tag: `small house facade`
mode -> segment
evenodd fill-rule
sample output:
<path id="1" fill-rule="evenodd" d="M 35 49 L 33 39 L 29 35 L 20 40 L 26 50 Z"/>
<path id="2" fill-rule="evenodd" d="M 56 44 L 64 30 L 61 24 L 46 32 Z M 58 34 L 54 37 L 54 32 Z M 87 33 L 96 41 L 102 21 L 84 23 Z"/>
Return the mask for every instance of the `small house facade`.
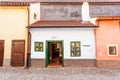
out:
<path id="1" fill-rule="evenodd" d="M 96 66 L 98 67 L 113 68 L 120 68 L 120 64 L 119 66 L 120 62 L 120 36 L 119 38 L 120 32 L 119 30 L 120 26 L 120 17 L 118 16 L 111 16 L 113 17 L 108 16 L 104 17 L 106 16 L 101 16 L 97 17 L 97 23 L 99 26 L 100 27 L 95 29 L 96 41 Z"/>
<path id="2" fill-rule="evenodd" d="M 27 31 L 26 27 L 28 24 L 28 11 L 27 7 L 28 3 L 24 2 L 17 2 L 19 3 L 13 2 L 0 2 L 0 66 L 24 66 L 26 61 L 25 58 L 26 58 L 27 48 Z"/>
<path id="3" fill-rule="evenodd" d="M 77 1 L 70 0 L 66 1 L 64 0 L 58 1 L 60 0 L 54 0 L 51 2 L 50 0 L 42 1 L 35 0 L 27 1 L 28 0 L 22 1 L 16 1 L 13 0 L 9 1 L 0 1 L 0 56 L 0 66 L 10 66 L 17 67 L 15 66 L 30 67 L 51 67 L 57 66 L 62 67 L 60 66 L 71 67 L 77 66 L 80 67 L 85 67 L 89 66 L 93 67 L 116 68 L 120 68 L 119 61 L 120 63 L 119 46 L 119 39 L 120 15 L 119 10 L 120 12 L 119 6 L 120 8 L 120 1 L 114 1 L 106 0 L 98 2 L 93 0 L 90 0 L 89 3 L 87 10 L 88 14 L 84 15 L 85 9 L 84 11 L 84 7 L 82 10 L 83 5 L 83 1 L 81 0 L 75 0 Z"/>
<path id="4" fill-rule="evenodd" d="M 90 66 L 88 63 L 91 62 L 93 66 L 96 58 L 95 47 L 95 37 L 94 30 L 96 26 L 91 23 L 82 23 L 79 21 L 39 21 L 29 26 L 30 30 L 29 28 L 31 35 L 31 61 L 32 61 L 31 65 L 33 66 L 36 64 L 35 59 L 37 62 L 41 62 L 43 64 L 38 63 L 40 67 L 41 66 L 47 65 L 45 66 L 48 67 L 54 64 L 55 67 L 57 65 L 62 66 L 80 66 L 84 64 L 81 64 L 83 63 L 87 63 L 85 64 L 86 66 Z M 79 63 L 80 61 L 83 62 Z M 71 64 L 69 63 L 74 62 Z"/>

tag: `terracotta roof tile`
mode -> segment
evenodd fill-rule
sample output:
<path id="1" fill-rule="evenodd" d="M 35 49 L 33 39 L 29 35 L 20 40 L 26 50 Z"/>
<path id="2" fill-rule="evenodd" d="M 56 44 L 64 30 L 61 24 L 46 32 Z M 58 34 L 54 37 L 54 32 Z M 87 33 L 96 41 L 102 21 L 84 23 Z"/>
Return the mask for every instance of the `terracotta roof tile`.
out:
<path id="1" fill-rule="evenodd" d="M 4 1 L 8 1 L 21 2 L 83 2 L 83 0 L 1 0 Z M 120 0 L 88 0 L 88 2 L 120 2 Z"/>
<path id="2" fill-rule="evenodd" d="M 85 22 L 83 23 L 80 21 L 74 21 L 70 20 L 72 21 L 38 21 L 34 23 L 29 26 L 31 28 L 77 28 L 75 27 L 79 28 L 86 27 L 90 28 L 93 27 L 97 27 L 97 26 L 89 22 Z"/>
<path id="3" fill-rule="evenodd" d="M 1 0 L 0 3 L 0 7 L 1 5 L 4 6 L 21 6 L 30 5 L 30 3 L 34 2 L 32 3 L 36 2 L 47 3 L 57 3 L 62 2 L 76 4 L 81 3 L 84 1 L 82 0 Z M 120 2 L 120 0 L 88 0 L 88 2 L 90 2 L 92 4 L 107 4 L 105 5 L 110 4 L 119 4 Z"/>
<path id="4" fill-rule="evenodd" d="M 29 2 L 17 2 L 5 1 L 1 1 L 0 4 L 0 6 L 24 6 L 29 5 Z"/>

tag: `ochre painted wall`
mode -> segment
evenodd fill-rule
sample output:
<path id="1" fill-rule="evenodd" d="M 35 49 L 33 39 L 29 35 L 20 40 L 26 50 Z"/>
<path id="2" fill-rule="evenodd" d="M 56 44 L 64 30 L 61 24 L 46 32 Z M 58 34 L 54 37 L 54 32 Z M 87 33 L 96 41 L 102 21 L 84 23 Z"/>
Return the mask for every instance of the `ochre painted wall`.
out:
<path id="1" fill-rule="evenodd" d="M 26 6 L 0 6 L 0 40 L 5 40 L 4 59 L 8 58 L 9 60 L 11 57 L 11 48 L 12 40 L 26 40 L 26 50 L 27 48 L 27 28 L 26 28 L 28 24 L 28 11 Z M 26 51 L 25 52 L 26 54 Z"/>
<path id="2" fill-rule="evenodd" d="M 96 28 L 95 32 L 96 36 L 96 59 L 99 60 L 120 60 L 120 28 L 119 24 L 120 20 L 99 20 L 99 28 Z M 107 45 L 110 44 L 117 44 L 118 48 L 118 56 L 108 56 L 107 51 Z"/>

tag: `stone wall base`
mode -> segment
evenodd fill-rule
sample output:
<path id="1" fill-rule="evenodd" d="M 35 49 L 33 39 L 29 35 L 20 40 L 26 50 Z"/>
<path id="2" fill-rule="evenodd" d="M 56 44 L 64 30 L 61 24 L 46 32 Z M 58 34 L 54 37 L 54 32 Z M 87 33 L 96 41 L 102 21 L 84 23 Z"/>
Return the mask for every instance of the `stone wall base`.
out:
<path id="1" fill-rule="evenodd" d="M 64 62 L 64 66 L 67 67 L 95 67 L 96 61 L 95 59 L 65 59 Z"/>
<path id="2" fill-rule="evenodd" d="M 31 67 L 34 67 L 45 68 L 45 59 L 31 59 Z"/>
<path id="3" fill-rule="evenodd" d="M 120 60 L 97 60 L 96 63 L 96 67 L 101 68 L 115 68 L 113 69 L 119 68 L 120 70 Z"/>
<path id="4" fill-rule="evenodd" d="M 92 67 L 105 68 L 109 68 L 120 69 L 120 60 L 102 60 L 88 59 L 64 59 L 64 67 Z M 31 67 L 34 67 L 45 68 L 45 59 L 31 59 Z M 3 64 L 2 68 L 3 67 L 11 67 L 10 63 L 10 59 L 4 59 Z"/>
<path id="5" fill-rule="evenodd" d="M 7 59 L 6 58 L 3 60 L 3 66 L 0 67 L 13 67 L 11 66 L 11 59 Z M 22 67 L 25 67 L 26 65 L 25 63 L 24 66 L 22 66 Z M 26 62 L 25 62 L 26 63 Z M 21 66 L 20 67 L 21 67 Z"/>
<path id="6" fill-rule="evenodd" d="M 96 60 L 92 59 L 65 59 L 64 62 L 64 67 L 95 67 Z M 34 67 L 45 68 L 45 59 L 31 59 L 31 67 Z"/>
<path id="7" fill-rule="evenodd" d="M 3 66 L 1 67 L 11 67 L 10 62 L 12 60 L 8 59 L 4 59 L 3 62 Z"/>

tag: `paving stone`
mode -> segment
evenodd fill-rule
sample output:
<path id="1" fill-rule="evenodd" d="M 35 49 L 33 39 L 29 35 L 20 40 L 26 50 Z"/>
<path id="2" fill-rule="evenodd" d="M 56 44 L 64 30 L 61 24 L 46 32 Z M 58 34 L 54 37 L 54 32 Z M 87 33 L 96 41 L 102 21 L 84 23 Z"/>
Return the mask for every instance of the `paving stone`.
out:
<path id="1" fill-rule="evenodd" d="M 106 69 L 102 68 L 90 67 L 70 67 L 54 68 L 32 68 L 32 67 L 28 69 L 22 68 L 18 68 L 7 67 L 3 68 L 0 68 L 0 80 L 119 80 L 120 78 L 120 69 Z"/>

